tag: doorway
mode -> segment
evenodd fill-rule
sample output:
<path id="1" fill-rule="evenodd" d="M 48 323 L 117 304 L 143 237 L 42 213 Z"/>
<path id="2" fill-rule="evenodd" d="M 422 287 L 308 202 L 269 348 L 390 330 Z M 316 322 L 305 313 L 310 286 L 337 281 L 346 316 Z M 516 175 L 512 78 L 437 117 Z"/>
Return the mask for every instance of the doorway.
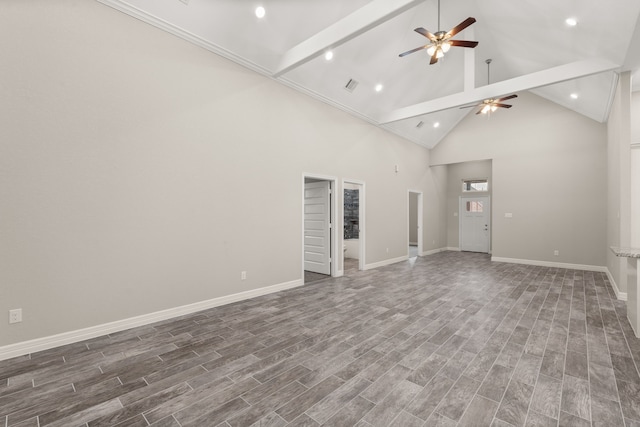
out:
<path id="1" fill-rule="evenodd" d="M 354 180 L 343 180 L 343 233 L 342 258 L 343 274 L 347 275 L 351 272 L 364 270 L 365 262 L 365 182 Z"/>
<path id="2" fill-rule="evenodd" d="M 409 190 L 408 195 L 408 258 L 414 258 L 422 255 L 423 249 L 422 222 L 423 218 L 422 201 L 423 193 L 419 191 Z"/>
<path id="3" fill-rule="evenodd" d="M 314 282 L 336 275 L 336 267 L 333 261 L 335 250 L 334 246 L 336 242 L 334 222 L 335 214 L 335 179 L 326 177 L 303 175 L 302 209 L 303 221 L 302 258 L 304 283 Z"/>
<path id="4" fill-rule="evenodd" d="M 490 196 L 485 196 L 481 197 L 465 196 L 460 198 L 459 216 L 460 220 L 460 250 L 475 252 L 490 253 L 491 243 L 490 221 L 491 217 L 490 212 Z"/>

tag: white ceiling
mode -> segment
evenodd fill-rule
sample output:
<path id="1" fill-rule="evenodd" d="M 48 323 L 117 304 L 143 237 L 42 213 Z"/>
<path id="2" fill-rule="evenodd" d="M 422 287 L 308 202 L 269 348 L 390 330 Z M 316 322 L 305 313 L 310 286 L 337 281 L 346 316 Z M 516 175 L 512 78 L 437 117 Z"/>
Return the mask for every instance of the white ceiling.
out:
<path id="1" fill-rule="evenodd" d="M 527 90 L 600 122 L 607 120 L 618 71 L 630 71 L 638 76 L 633 90 L 640 90 L 640 0 L 614 0 L 607 2 L 588 0 L 441 0 L 441 29 L 447 31 L 471 15 L 478 21 L 453 38 L 480 42 L 475 49 L 453 47 L 436 65 L 431 65 L 425 50 L 400 58 L 400 53 L 427 43 L 427 39 L 412 30 L 421 26 L 432 32 L 438 31 L 438 1 L 431 0 L 98 0 L 344 110 L 428 148 L 435 146 L 461 119 L 478 109 L 459 108 L 482 100 Z M 261 4 L 266 10 L 265 18 L 259 20 L 253 12 Z M 359 84 L 352 93 L 343 88 L 351 78 Z M 579 22 L 572 28 L 564 22 L 570 16 Z M 489 85 L 485 61 L 492 59 Z M 329 62 L 323 56 L 328 49 L 335 53 Z M 384 87 L 380 93 L 373 89 L 380 82 Z M 508 114 L 509 110 L 501 109 L 494 114 Z M 509 101 L 516 109 L 520 99 Z M 578 99 L 569 98 L 572 93 L 578 94 Z"/>

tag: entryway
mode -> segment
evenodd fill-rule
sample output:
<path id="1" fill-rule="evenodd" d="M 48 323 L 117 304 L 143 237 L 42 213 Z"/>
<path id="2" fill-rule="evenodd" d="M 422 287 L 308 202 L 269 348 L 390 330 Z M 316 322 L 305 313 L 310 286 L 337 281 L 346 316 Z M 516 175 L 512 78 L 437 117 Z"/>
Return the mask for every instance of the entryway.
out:
<path id="1" fill-rule="evenodd" d="M 342 257 L 343 274 L 348 276 L 350 272 L 356 272 L 360 270 L 364 270 L 365 260 L 365 226 L 365 218 L 364 214 L 365 210 L 365 183 L 357 180 L 343 180 L 343 238 Z"/>
<path id="2" fill-rule="evenodd" d="M 409 190 L 408 195 L 408 258 L 414 258 L 421 255 L 423 251 L 422 220 L 423 217 L 422 208 L 423 193 L 419 191 Z"/>
<path id="3" fill-rule="evenodd" d="M 490 253 L 491 244 L 490 219 L 491 221 L 490 208 L 490 196 L 485 196 L 481 197 L 463 196 L 460 200 L 459 216 L 460 220 L 460 250 L 465 251 Z"/>

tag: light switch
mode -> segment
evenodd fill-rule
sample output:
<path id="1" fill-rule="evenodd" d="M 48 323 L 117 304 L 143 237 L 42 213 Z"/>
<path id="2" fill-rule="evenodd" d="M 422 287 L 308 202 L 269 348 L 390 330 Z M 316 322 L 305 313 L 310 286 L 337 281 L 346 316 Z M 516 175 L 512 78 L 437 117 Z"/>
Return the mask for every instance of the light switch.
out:
<path id="1" fill-rule="evenodd" d="M 513 216 L 513 214 L 511 213 L 506 213 L 504 214 L 505 218 L 512 218 Z"/>

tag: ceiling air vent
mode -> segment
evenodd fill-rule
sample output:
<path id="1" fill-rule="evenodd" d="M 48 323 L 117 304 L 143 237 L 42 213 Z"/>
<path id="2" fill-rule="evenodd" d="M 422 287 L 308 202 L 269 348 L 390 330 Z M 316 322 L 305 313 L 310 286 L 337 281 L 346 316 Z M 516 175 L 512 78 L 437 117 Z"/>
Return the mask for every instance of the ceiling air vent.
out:
<path id="1" fill-rule="evenodd" d="M 353 92 L 357 86 L 358 84 L 358 82 L 353 79 L 350 79 L 345 86 L 345 89 L 350 92 Z"/>
<path id="2" fill-rule="evenodd" d="M 421 120 L 416 126 L 416 128 L 421 128 L 424 124 L 423 120 L 422 122 Z"/>

